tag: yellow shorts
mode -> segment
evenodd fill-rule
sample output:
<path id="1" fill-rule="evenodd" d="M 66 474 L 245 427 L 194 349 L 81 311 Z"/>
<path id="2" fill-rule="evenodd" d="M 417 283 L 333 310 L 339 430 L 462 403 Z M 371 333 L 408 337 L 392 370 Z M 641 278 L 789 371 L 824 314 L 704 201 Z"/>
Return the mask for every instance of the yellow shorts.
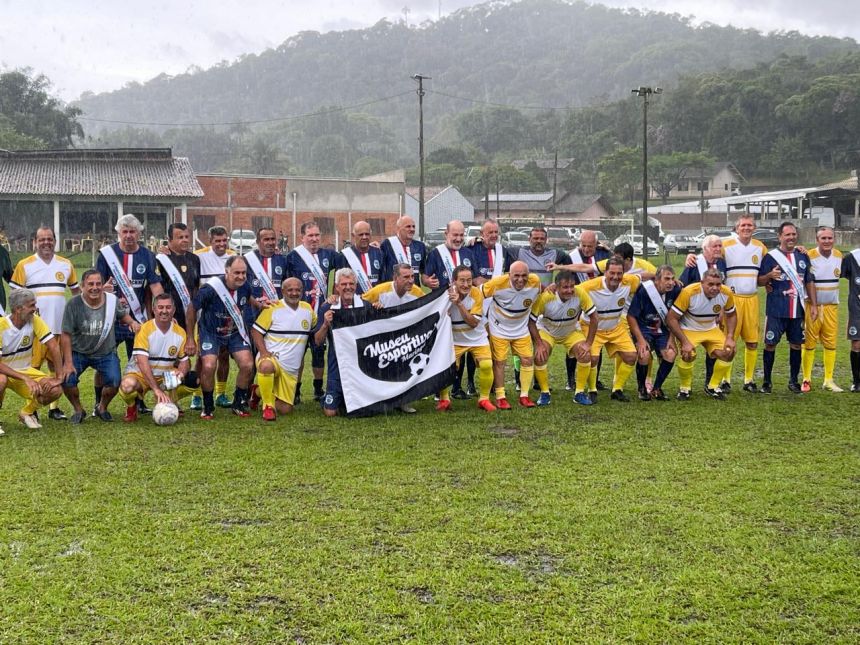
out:
<path id="1" fill-rule="evenodd" d="M 511 349 L 516 356 L 528 358 L 533 357 L 533 349 L 531 337 L 527 336 L 516 339 L 505 339 L 490 335 L 490 343 L 492 354 L 492 360 L 500 362 L 507 360 Z"/>
<path id="2" fill-rule="evenodd" d="M 581 342 L 585 342 L 586 338 L 582 331 L 577 330 L 562 339 L 557 339 L 544 330 L 539 331 L 540 337 L 550 346 L 550 353 L 555 345 L 559 344 L 565 347 L 568 355 L 571 355 L 574 346 Z"/>
<path id="3" fill-rule="evenodd" d="M 283 368 L 281 364 L 273 356 L 270 361 L 274 366 L 274 395 L 276 399 L 284 402 L 291 406 L 294 405 L 295 395 L 298 378 Z M 256 362 L 258 369 L 261 361 L 259 356 Z"/>
<path id="4" fill-rule="evenodd" d="M 838 305 L 834 304 L 818 305 L 819 314 L 818 319 L 814 321 L 810 320 L 808 305 L 805 308 L 805 338 L 804 347 L 808 350 L 814 350 L 819 342 L 820 342 L 825 349 L 832 350 L 836 350 L 838 319 Z"/>
<path id="5" fill-rule="evenodd" d="M 591 354 L 593 357 L 599 355 L 603 347 L 605 347 L 608 355 L 611 356 L 618 352 L 626 352 L 635 353 L 636 349 L 631 337 L 629 329 L 626 324 L 619 323 L 617 326 L 610 330 L 605 331 L 598 329 L 591 347 Z"/>
<path id="6" fill-rule="evenodd" d="M 33 399 L 33 395 L 23 380 L 11 377 L 8 377 L 8 387 L 22 398 L 28 400 Z M 47 377 L 47 374 L 33 367 L 15 370 L 37 381 Z"/>
<path id="7" fill-rule="evenodd" d="M 488 345 L 474 346 L 464 346 L 454 345 L 455 361 L 458 365 L 463 354 L 470 353 L 477 364 L 484 360 L 491 360 L 492 358 L 490 347 Z"/>
<path id="8" fill-rule="evenodd" d="M 740 336 L 745 343 L 758 343 L 760 338 L 760 330 L 759 299 L 758 295 L 748 296 L 741 296 L 735 295 L 734 297 L 737 319 L 734 337 L 736 341 Z"/>
<path id="9" fill-rule="evenodd" d="M 123 375 L 123 379 L 129 376 L 134 378 L 140 386 L 139 391 L 144 394 L 150 390 L 149 386 L 141 373 L 133 370 L 128 370 Z M 163 378 L 160 376 L 155 376 L 156 383 L 160 386 L 163 382 Z"/>
<path id="10" fill-rule="evenodd" d="M 39 369 L 44 362 L 48 357 L 48 351 L 47 346 L 42 343 L 37 339 L 34 339 L 32 346 L 32 354 L 31 367 Z"/>
<path id="11" fill-rule="evenodd" d="M 723 349 L 725 344 L 726 336 L 724 331 L 717 327 L 706 331 L 690 330 L 683 330 L 687 338 L 694 347 L 702 345 L 706 351 L 710 356 L 714 350 Z"/>

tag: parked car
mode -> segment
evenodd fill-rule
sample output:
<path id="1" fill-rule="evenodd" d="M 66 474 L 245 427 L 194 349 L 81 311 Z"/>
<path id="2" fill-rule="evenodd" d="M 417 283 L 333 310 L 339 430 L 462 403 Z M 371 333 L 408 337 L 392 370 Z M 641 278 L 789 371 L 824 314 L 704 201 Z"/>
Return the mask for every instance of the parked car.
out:
<path id="1" fill-rule="evenodd" d="M 231 232 L 230 238 L 228 244 L 229 248 L 239 254 L 243 254 L 257 249 L 256 239 L 256 235 L 254 231 L 243 229 L 236 229 Z"/>
<path id="2" fill-rule="evenodd" d="M 768 249 L 777 248 L 779 245 L 779 241 L 777 233 L 773 230 L 769 229 L 757 229 L 753 234 L 753 238 L 758 240 L 765 244 Z"/>
<path id="3" fill-rule="evenodd" d="M 642 255 L 643 251 L 642 234 L 623 234 L 614 240 L 613 245 L 617 246 L 622 243 L 626 242 L 631 244 L 635 255 Z M 648 241 L 648 255 L 655 255 L 660 251 L 657 243 L 649 238 Z"/>
<path id="4" fill-rule="evenodd" d="M 570 235 L 568 229 L 556 227 L 549 227 L 547 230 L 547 245 L 554 248 L 568 248 L 574 242 Z"/>
<path id="5" fill-rule="evenodd" d="M 701 234 L 698 238 L 697 250 L 701 250 L 702 242 L 706 236 L 711 234 L 715 235 L 719 237 L 724 241 L 731 238 L 735 236 L 734 230 L 717 230 L 709 233 L 705 233 Z"/>
<path id="6" fill-rule="evenodd" d="M 694 236 L 681 234 L 667 234 L 663 241 L 663 248 L 666 253 L 687 253 L 696 252 L 699 246 L 699 243 Z"/>
<path id="7" fill-rule="evenodd" d="M 522 247 L 524 248 L 529 246 L 529 235 L 521 231 L 509 231 L 503 235 L 503 243 L 508 246 L 513 247 Z"/>
<path id="8" fill-rule="evenodd" d="M 445 227 L 441 227 L 433 231 L 426 232 L 422 241 L 423 241 L 428 248 L 428 252 L 440 244 L 445 242 Z"/>

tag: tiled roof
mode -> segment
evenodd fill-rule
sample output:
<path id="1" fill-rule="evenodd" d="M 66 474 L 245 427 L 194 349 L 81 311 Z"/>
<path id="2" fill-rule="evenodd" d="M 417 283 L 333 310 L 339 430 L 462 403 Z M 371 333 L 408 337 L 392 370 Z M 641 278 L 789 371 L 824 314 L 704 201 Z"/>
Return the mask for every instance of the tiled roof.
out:
<path id="1" fill-rule="evenodd" d="M 437 195 L 446 190 L 449 186 L 425 186 L 424 191 L 424 197 L 425 203 Z M 408 186 L 405 188 L 405 192 L 417 200 L 419 196 L 419 186 Z"/>
<path id="2" fill-rule="evenodd" d="M 150 150 L 76 150 L 0 152 L 0 196 L 16 196 L 126 198 L 160 198 L 195 199 L 204 196 L 188 158 L 173 157 L 169 149 Z"/>
<path id="3" fill-rule="evenodd" d="M 496 194 L 491 192 L 488 201 L 493 202 L 499 201 L 500 202 L 544 202 L 552 199 L 553 195 L 553 192 L 539 193 L 502 193 L 498 195 L 498 200 Z M 485 198 L 481 198 L 483 203 Z"/>

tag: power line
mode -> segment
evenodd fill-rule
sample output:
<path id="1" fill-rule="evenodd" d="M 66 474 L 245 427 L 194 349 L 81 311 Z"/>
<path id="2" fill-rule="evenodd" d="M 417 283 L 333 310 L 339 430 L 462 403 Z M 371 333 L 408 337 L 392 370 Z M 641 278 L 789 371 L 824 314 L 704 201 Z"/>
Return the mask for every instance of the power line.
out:
<path id="1" fill-rule="evenodd" d="M 205 123 L 201 122 L 191 123 L 177 123 L 155 122 L 132 121 L 101 119 L 83 116 L 78 116 L 77 119 L 101 123 L 107 123 L 123 125 L 156 126 L 191 127 L 250 125 L 289 121 L 341 112 L 374 104 L 389 101 L 404 96 L 413 94 L 411 89 L 400 93 L 355 104 L 335 107 L 308 113 L 265 119 L 224 122 L 215 122 Z"/>
<path id="2" fill-rule="evenodd" d="M 436 90 L 427 89 L 426 92 L 457 100 L 465 101 L 470 103 L 521 110 L 554 111 L 580 111 L 589 109 L 610 107 L 618 102 L 607 103 L 599 105 L 579 106 L 546 106 L 524 105 L 517 105 L 477 99 L 478 98 L 460 96 L 447 93 Z"/>

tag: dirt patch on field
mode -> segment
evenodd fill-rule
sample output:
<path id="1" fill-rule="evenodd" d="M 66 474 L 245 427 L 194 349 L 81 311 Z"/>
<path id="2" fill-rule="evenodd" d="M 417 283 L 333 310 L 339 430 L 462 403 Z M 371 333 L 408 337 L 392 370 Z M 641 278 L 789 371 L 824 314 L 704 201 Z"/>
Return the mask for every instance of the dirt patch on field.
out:
<path id="1" fill-rule="evenodd" d="M 403 590 L 404 592 L 413 595 L 421 604 L 433 604 L 435 599 L 431 590 L 426 587 L 421 586 L 417 587 L 411 587 Z"/>
<path id="2" fill-rule="evenodd" d="M 522 429 L 514 427 L 507 426 L 505 427 L 493 427 L 489 428 L 490 432 L 497 436 L 505 438 L 512 438 L 518 436 L 522 431 Z"/>

